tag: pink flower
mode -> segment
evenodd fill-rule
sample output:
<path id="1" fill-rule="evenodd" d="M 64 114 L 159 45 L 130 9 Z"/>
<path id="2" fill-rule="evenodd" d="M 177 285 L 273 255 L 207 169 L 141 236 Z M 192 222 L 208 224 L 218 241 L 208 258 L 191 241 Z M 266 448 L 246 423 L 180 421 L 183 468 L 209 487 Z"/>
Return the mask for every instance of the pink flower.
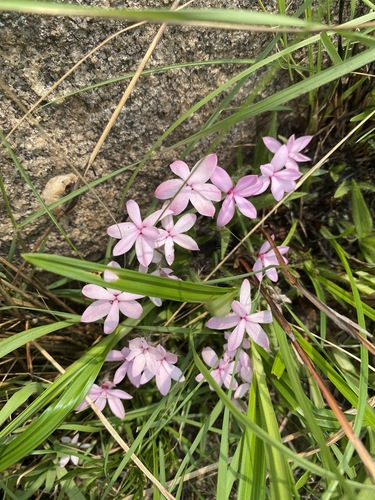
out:
<path id="1" fill-rule="evenodd" d="M 261 247 L 258 254 L 258 257 L 253 267 L 253 271 L 255 272 L 257 277 L 259 281 L 262 281 L 263 277 L 261 270 L 266 267 L 271 266 L 279 265 L 279 263 L 274 250 L 271 249 L 271 246 L 267 240 Z M 277 270 L 273 267 L 266 269 L 265 273 L 271 281 L 276 282 L 278 281 L 278 274 Z M 277 246 L 280 253 L 282 255 L 288 252 L 289 248 L 288 246 Z M 283 257 L 283 260 L 286 265 L 288 263 L 287 259 Z M 274 235 L 272 235 L 272 239 L 274 240 Z"/>
<path id="2" fill-rule="evenodd" d="M 127 358 L 130 352 L 129 348 L 125 347 L 121 351 L 115 350 L 111 350 L 108 354 L 105 361 L 110 361 L 117 362 L 122 361 L 121 366 L 116 370 L 115 375 L 113 381 L 116 385 L 120 383 L 125 377 L 127 374 L 130 381 L 135 387 L 139 388 L 140 384 L 141 374 L 134 378 L 132 375 L 132 369 L 133 361 L 128 361 Z"/>
<path id="3" fill-rule="evenodd" d="M 132 247 L 135 244 L 137 258 L 140 263 L 146 267 L 151 263 L 156 245 L 156 241 L 159 237 L 159 230 L 155 226 L 160 217 L 173 213 L 169 211 L 158 210 L 147 217 L 142 221 L 138 204 L 133 200 L 129 200 L 126 204 L 128 214 L 132 222 L 121 223 L 110 226 L 107 230 L 108 235 L 121 240 L 114 246 L 113 253 L 115 256 L 127 253 Z"/>
<path id="4" fill-rule="evenodd" d="M 256 175 L 249 175 L 242 177 L 234 188 L 232 180 L 226 171 L 217 165 L 211 178 L 211 182 L 227 195 L 224 200 L 217 219 L 217 226 L 221 227 L 226 225 L 233 217 L 236 205 L 242 214 L 250 218 L 256 218 L 257 214 L 256 209 L 252 203 L 245 198 L 257 194 L 262 187 L 262 183 Z"/>
<path id="5" fill-rule="evenodd" d="M 127 356 L 127 361 L 132 361 L 132 366 L 130 372 L 133 377 L 138 377 L 146 368 L 155 375 L 159 375 L 160 363 L 157 362 L 163 358 L 163 354 L 158 349 L 154 347 L 143 338 L 137 338 L 129 341 L 129 353 Z"/>
<path id="6" fill-rule="evenodd" d="M 304 155 L 300 154 L 300 151 L 304 149 L 308 145 L 312 138 L 310 135 L 306 136 L 302 136 L 296 139 L 294 133 L 288 140 L 286 146 L 288 150 L 288 158 L 285 165 L 288 168 L 293 168 L 298 170 L 298 166 L 297 162 L 303 162 L 310 161 L 310 158 Z M 271 137 L 264 137 L 263 141 L 265 145 L 272 153 L 276 153 L 282 146 L 282 143 L 275 139 Z"/>
<path id="7" fill-rule="evenodd" d="M 229 388 L 236 389 L 238 385 L 237 381 L 233 377 L 233 373 L 235 366 L 235 362 L 230 360 L 232 359 L 224 353 L 224 357 L 219 360 L 217 355 L 213 349 L 209 347 L 205 347 L 202 351 L 202 357 L 206 364 L 210 367 L 215 367 L 210 373 L 216 382 L 220 387 L 224 384 L 225 387 L 229 389 Z M 198 382 L 202 381 L 204 378 L 203 374 L 200 374 L 194 379 Z M 211 386 L 210 385 L 210 389 L 213 390 Z"/>
<path id="8" fill-rule="evenodd" d="M 185 378 L 182 373 L 182 372 L 178 367 L 174 366 L 178 359 L 176 355 L 172 353 L 168 352 L 160 345 L 157 346 L 158 351 L 162 354 L 163 358 L 156 360 L 159 365 L 159 373 L 155 375 L 154 373 L 146 368 L 142 375 L 141 380 L 141 384 L 145 384 L 155 376 L 157 386 L 161 394 L 165 396 L 170 391 L 172 379 L 179 382 L 183 382 Z"/>
<path id="9" fill-rule="evenodd" d="M 242 284 L 240 292 L 240 301 L 233 300 L 232 307 L 233 312 L 224 317 L 212 317 L 207 324 L 208 328 L 223 330 L 235 327 L 229 336 L 228 341 L 228 350 L 232 351 L 238 348 L 242 343 L 245 331 L 252 338 L 254 342 L 266 349 L 269 347 L 269 339 L 259 323 L 272 323 L 272 312 L 268 310 L 251 314 L 251 306 L 250 283 L 246 278 Z"/>
<path id="10" fill-rule="evenodd" d="M 241 350 L 239 356 L 238 364 L 240 377 L 244 383 L 239 385 L 233 397 L 239 399 L 243 397 L 249 390 L 253 372 L 252 368 L 252 364 L 250 358 L 246 352 Z"/>
<path id="11" fill-rule="evenodd" d="M 85 444 L 81 444 L 83 443 L 78 442 L 79 437 L 79 433 L 77 433 L 72 438 L 65 436 L 61 438 L 61 443 L 68 445 L 70 445 L 70 447 L 75 448 L 78 452 L 78 449 L 86 450 L 87 449 L 92 445 L 87 443 Z M 68 463 L 70 460 L 74 465 L 78 465 L 79 461 L 79 457 L 75 455 L 68 455 L 60 458 L 59 464 L 61 467 L 65 467 Z"/>
<path id="12" fill-rule="evenodd" d="M 296 185 L 295 180 L 303 175 L 295 168 L 284 168 L 288 159 L 288 150 L 286 145 L 282 145 L 278 150 L 270 163 L 263 165 L 260 167 L 262 174 L 260 180 L 263 184 L 263 186 L 259 192 L 260 193 L 265 191 L 271 183 L 271 191 L 276 201 L 280 201 L 284 194 L 284 192 L 292 192 L 295 188 Z"/>
<path id="13" fill-rule="evenodd" d="M 197 244 L 189 235 L 181 234 L 191 229 L 196 220 L 196 215 L 192 214 L 186 214 L 179 219 L 174 225 L 173 221 L 173 217 L 169 215 L 163 218 L 161 222 L 164 229 L 159 229 L 159 237 L 156 243 L 157 247 L 160 247 L 164 245 L 164 250 L 166 261 L 170 265 L 174 262 L 174 245 L 175 243 L 180 246 L 189 250 L 196 251 L 200 249 Z"/>
<path id="14" fill-rule="evenodd" d="M 94 383 L 87 395 L 96 405 L 102 412 L 108 402 L 110 408 L 113 414 L 122 420 L 125 415 L 125 411 L 121 399 L 132 399 L 132 396 L 122 390 L 114 389 L 115 385 L 113 382 L 105 381 L 99 386 Z M 74 410 L 79 411 L 88 407 L 88 404 L 85 400 Z"/>
<path id="15" fill-rule="evenodd" d="M 193 168 L 191 172 L 187 164 L 182 161 L 176 161 L 170 165 L 171 170 L 181 179 L 173 179 L 166 181 L 159 185 L 155 192 L 155 197 L 164 200 L 173 198 L 168 208 L 176 215 L 184 211 L 190 201 L 197 211 L 199 213 L 206 216 L 214 217 L 215 208 L 212 201 L 220 201 L 221 197 L 220 191 L 217 187 L 207 183 L 216 168 L 217 162 L 217 158 L 216 154 L 210 154 L 198 162 Z"/>
<path id="16" fill-rule="evenodd" d="M 82 294 L 89 298 L 96 299 L 82 314 L 81 321 L 85 323 L 96 321 L 106 316 L 104 324 L 104 334 L 111 334 L 119 324 L 119 311 L 126 316 L 137 320 L 141 315 L 143 311 L 142 306 L 135 300 L 144 297 L 141 295 L 123 292 L 110 288 L 105 288 L 92 284 L 83 286 Z M 118 279 L 116 275 L 111 271 L 105 271 L 103 278 L 107 281 L 115 281 L 115 277 Z M 108 266 L 117 267 L 121 267 L 115 262 L 111 262 Z"/>

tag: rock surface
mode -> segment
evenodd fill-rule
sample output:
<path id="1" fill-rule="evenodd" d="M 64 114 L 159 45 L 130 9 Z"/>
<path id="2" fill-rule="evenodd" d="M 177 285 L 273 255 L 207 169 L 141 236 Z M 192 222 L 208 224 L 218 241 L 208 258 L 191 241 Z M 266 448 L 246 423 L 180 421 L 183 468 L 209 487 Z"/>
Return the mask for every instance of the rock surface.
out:
<path id="1" fill-rule="evenodd" d="M 158 29 L 157 25 L 144 24 L 118 35 L 89 57 L 44 100 L 33 115 L 8 136 L 8 142 L 19 162 L 18 168 L 6 150 L 2 148 L 1 173 L 12 212 L 18 225 L 41 208 L 37 195 L 41 195 L 49 178 L 83 171 L 90 155 L 130 80 L 121 80 L 89 90 L 83 90 L 91 85 L 102 83 L 135 71 Z M 29 108 L 43 96 L 81 58 L 111 35 L 131 25 L 124 22 L 83 18 L 44 17 L 3 12 L 0 16 L 1 75 L 0 86 L 0 127 L 7 135 Z M 217 64 L 185 67 L 152 73 L 141 77 L 85 179 L 90 182 L 123 167 L 140 161 L 160 135 L 186 111 L 210 92 L 247 67 L 242 64 Z M 124 192 L 135 167 L 129 169 L 82 195 L 72 211 L 60 221 L 70 241 L 83 257 L 94 260 L 103 256 L 107 242 L 106 226 L 125 219 L 124 200 L 132 196 L 145 209 L 152 200 L 154 190 L 159 183 L 170 177 L 169 164 L 180 156 L 183 150 L 164 152 L 163 148 L 174 144 L 200 129 L 228 91 L 210 102 L 176 129 L 163 145 L 146 163 L 128 191 Z M 146 67 L 153 68 L 181 63 L 219 59 L 249 59 L 257 57 L 274 35 L 268 34 L 200 28 L 168 26 Z M 227 168 L 234 156 L 235 146 L 241 145 L 245 148 L 258 140 L 255 122 L 244 122 L 232 129 L 217 148 L 220 164 Z M 109 7 L 170 7 L 172 2 L 160 0 L 137 0 L 125 2 L 114 0 L 77 0 L 73 3 Z M 22 228 L 21 234 L 26 247 L 17 249 L 30 251 L 51 222 L 46 214 Z M 0 197 L 0 253 L 6 257 L 15 234 L 4 200 Z M 56 228 L 49 236 L 45 251 L 62 255 L 77 255 L 72 246 Z M 257 0 L 212 0 L 193 4 L 200 7 L 260 9 Z M 215 137 L 211 137 L 198 143 L 185 160 L 191 166 L 210 149 Z M 253 78 L 245 84 L 230 107 L 235 106 L 247 98 L 257 83 Z M 266 93 L 273 92 L 270 84 Z M 32 182 L 35 192 L 28 186 Z"/>

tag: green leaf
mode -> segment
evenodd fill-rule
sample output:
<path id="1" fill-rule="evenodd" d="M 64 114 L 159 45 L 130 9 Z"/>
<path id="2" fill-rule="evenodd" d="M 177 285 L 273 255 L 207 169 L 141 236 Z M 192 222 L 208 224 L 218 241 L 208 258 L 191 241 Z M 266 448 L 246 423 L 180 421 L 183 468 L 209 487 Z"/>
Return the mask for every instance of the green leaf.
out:
<path id="1" fill-rule="evenodd" d="M 372 231 L 373 224 L 371 215 L 362 194 L 355 181 L 352 179 L 352 203 L 353 219 L 356 227 L 356 231 L 358 235 L 359 239 L 369 236 Z"/>
<path id="2" fill-rule="evenodd" d="M 18 333 L 0 342 L 0 358 L 4 356 L 27 343 L 32 341 L 40 337 L 56 331 L 61 330 L 70 326 L 80 321 L 80 316 L 77 315 L 76 319 L 72 319 L 71 321 L 66 321 L 56 322 L 52 324 L 46 325 L 41 326 Z"/>
<path id="3" fill-rule="evenodd" d="M 109 269 L 120 277 L 115 283 L 115 288 L 118 290 L 180 302 L 201 303 L 217 299 L 219 297 L 236 292 L 237 290 L 233 288 L 224 288 L 198 283 L 177 280 L 156 276 L 146 274 L 131 270 L 109 268 L 106 266 L 85 261 L 61 256 L 35 253 L 36 254 L 23 254 L 23 257 L 29 262 L 48 271 L 76 280 L 105 287 L 109 284 L 93 273 L 102 272 Z M 114 287 L 114 283 L 110 286 Z"/>

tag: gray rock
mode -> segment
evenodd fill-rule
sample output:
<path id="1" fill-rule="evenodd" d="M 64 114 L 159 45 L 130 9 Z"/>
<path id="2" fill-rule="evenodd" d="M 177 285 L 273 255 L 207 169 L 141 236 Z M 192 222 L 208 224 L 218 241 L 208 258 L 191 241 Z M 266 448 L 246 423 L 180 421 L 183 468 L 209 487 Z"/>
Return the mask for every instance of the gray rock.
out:
<path id="1" fill-rule="evenodd" d="M 47 98 L 28 121 L 24 121 L 7 139 L 36 192 L 42 194 L 48 180 L 56 176 L 83 172 L 89 156 L 130 80 L 120 81 L 94 89 L 78 92 L 86 87 L 135 71 L 159 26 L 147 24 L 117 36 L 90 57 Z M 7 135 L 27 110 L 49 90 L 51 86 L 88 52 L 112 34 L 131 24 L 118 21 L 54 17 L 1 13 L 0 17 L 1 75 L 0 125 Z M 213 90 L 243 69 L 243 65 L 224 64 L 175 69 L 142 76 L 85 179 L 90 182 L 119 168 L 140 161 L 160 135 L 183 113 Z M 223 93 L 178 127 L 167 140 L 145 164 L 128 192 L 124 192 L 134 167 L 82 195 L 77 204 L 60 222 L 68 237 L 82 256 L 94 260 L 103 256 L 107 242 L 106 226 L 125 219 L 124 200 L 132 196 L 145 210 L 152 201 L 154 190 L 158 184 L 171 176 L 168 166 L 183 150 L 163 152 L 164 146 L 170 146 L 199 130 L 227 93 Z M 187 62 L 217 59 L 247 59 L 256 57 L 273 37 L 269 34 L 186 27 L 168 26 L 146 68 Z M 1 173 L 13 215 L 18 224 L 41 208 L 40 202 L 22 177 L 7 153 L 2 149 Z M 248 121 L 233 127 L 217 148 L 220 164 L 226 169 L 234 157 L 235 146 L 243 145 L 245 149 L 258 138 L 256 123 Z M 31 250 L 50 223 L 47 214 L 22 229 L 22 235 L 27 250 Z M 6 255 L 15 232 L 3 202 L 0 198 L 1 225 L 0 230 L 1 254 Z M 55 229 L 49 236 L 45 251 L 62 255 L 76 255 L 68 241 Z M 258 9 L 258 0 L 213 0 L 193 4 L 195 6 Z M 198 144 L 185 160 L 191 166 L 207 152 L 216 137 L 209 137 Z M 172 2 L 136 0 L 125 3 L 130 7 L 169 7 Z M 245 84 L 231 106 L 237 106 L 254 88 L 256 81 L 250 80 Z M 104 0 L 90 1 L 76 0 L 75 3 L 111 7 L 122 6 L 125 2 Z M 73 97 L 63 97 L 74 91 Z M 273 92 L 271 84 L 266 92 Z M 283 85 L 279 78 L 276 84 Z"/>

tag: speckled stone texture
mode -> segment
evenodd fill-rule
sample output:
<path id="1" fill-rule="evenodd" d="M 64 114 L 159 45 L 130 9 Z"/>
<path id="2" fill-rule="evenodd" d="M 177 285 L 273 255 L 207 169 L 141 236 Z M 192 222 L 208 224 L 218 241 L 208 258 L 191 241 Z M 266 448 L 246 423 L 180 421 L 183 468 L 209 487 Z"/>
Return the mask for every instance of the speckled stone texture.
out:
<path id="1" fill-rule="evenodd" d="M 50 100 L 101 82 L 135 71 L 158 29 L 157 25 L 147 24 L 117 36 L 87 60 L 63 82 L 33 115 L 32 120 L 26 121 L 9 137 L 9 143 L 28 177 L 40 195 L 50 178 L 77 170 L 82 173 L 88 158 L 122 95 L 129 80 L 117 82 L 92 90 L 88 90 L 46 106 Z M 40 16 L 2 13 L 0 17 L 0 72 L 0 126 L 6 135 L 29 108 L 84 55 L 112 34 L 131 24 L 118 21 Z M 87 176 L 87 181 L 91 181 L 124 166 L 139 161 L 163 132 L 187 110 L 214 89 L 244 69 L 244 65 L 226 64 L 175 69 L 141 77 L 137 85 Z M 130 190 L 120 202 L 133 169 L 115 177 L 82 196 L 74 208 L 60 223 L 82 256 L 95 261 L 103 255 L 107 241 L 106 226 L 125 219 L 124 200 L 132 196 L 145 210 L 153 198 L 153 192 L 157 185 L 171 176 L 168 166 L 183 150 L 163 152 L 163 147 L 147 161 Z M 146 67 L 150 68 L 185 62 L 219 59 L 248 59 L 258 56 L 272 38 L 270 34 L 187 27 L 169 26 L 163 36 Z M 6 151 L 2 148 L 0 169 L 11 208 L 16 221 L 20 223 L 41 208 L 37 198 L 25 182 Z M 234 157 L 236 146 L 242 145 L 245 151 L 258 138 L 259 124 L 249 121 L 232 128 L 217 149 L 221 166 L 227 168 Z M 199 130 L 226 93 L 208 104 L 174 131 L 164 145 L 169 146 Z M 109 7 L 170 7 L 172 2 L 160 0 L 119 1 L 115 0 L 77 0 L 73 3 Z M 0 255 L 7 256 L 14 231 L 2 197 L 0 201 Z M 21 230 L 26 252 L 30 251 L 51 222 L 45 215 Z M 194 7 L 259 9 L 258 0 L 212 0 L 194 3 Z M 50 235 L 44 251 L 64 255 L 75 255 L 75 251 L 58 231 L 54 230 Z M 211 137 L 198 143 L 186 160 L 191 166 L 206 152 L 216 138 Z M 255 78 L 246 83 L 232 105 L 242 103 L 257 84 Z M 275 84 L 285 86 L 288 82 L 288 74 L 281 72 L 274 83 L 268 86 L 263 96 L 272 92 Z M 277 2 L 269 2 L 271 11 Z"/>

